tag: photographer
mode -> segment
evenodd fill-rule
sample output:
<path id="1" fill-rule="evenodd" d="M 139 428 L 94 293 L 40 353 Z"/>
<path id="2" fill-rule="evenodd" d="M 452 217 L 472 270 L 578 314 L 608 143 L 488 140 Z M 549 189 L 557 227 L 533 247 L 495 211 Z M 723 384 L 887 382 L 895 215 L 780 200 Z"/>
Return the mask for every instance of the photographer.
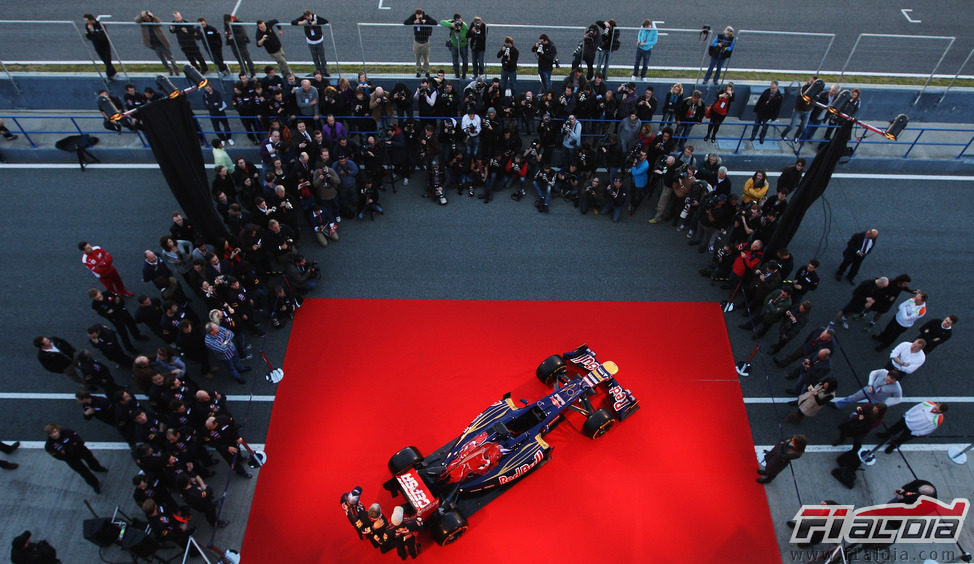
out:
<path id="1" fill-rule="evenodd" d="M 603 205 L 603 200 L 604 194 L 601 182 L 598 176 L 593 176 L 589 182 L 582 190 L 578 200 L 578 206 L 582 215 L 587 214 L 589 209 L 593 209 L 595 214 L 598 214 Z"/>
<path id="2" fill-rule="evenodd" d="M 285 275 L 290 286 L 294 291 L 302 295 L 306 294 L 315 288 L 316 284 L 315 280 L 321 277 L 319 268 L 316 262 L 308 262 L 304 256 L 300 255 L 296 255 L 293 260 L 286 264 L 285 269 Z"/>
<path id="3" fill-rule="evenodd" d="M 557 179 L 556 173 L 553 170 L 550 163 L 545 163 L 542 168 L 536 174 L 533 183 L 538 199 L 535 204 L 539 212 L 544 213 L 548 213 L 551 194 L 552 189 Z"/>
<path id="4" fill-rule="evenodd" d="M 452 20 L 441 20 L 440 25 L 450 30 L 450 39 L 446 42 L 451 51 L 453 67 L 455 78 L 467 79 L 468 57 L 468 27 L 459 13 L 455 13 Z M 460 60 L 462 58 L 462 75 L 461 77 Z"/>
<path id="5" fill-rule="evenodd" d="M 507 177 L 507 181 L 504 187 L 516 187 L 519 194 L 524 195 L 526 180 L 530 166 L 529 162 L 524 159 L 521 154 L 516 153 L 509 157 L 505 166 L 505 172 Z"/>
<path id="6" fill-rule="evenodd" d="M 683 204 L 679 214 L 679 225 L 676 231 L 681 231 L 688 229 L 686 238 L 691 239 L 695 232 L 697 223 L 699 219 L 700 211 L 704 201 L 708 201 L 708 209 L 716 199 L 708 197 L 712 194 L 712 189 L 707 182 L 697 179 L 690 184 L 689 191 L 683 201 Z"/>
<path id="7" fill-rule="evenodd" d="M 679 148 L 682 150 L 690 135 L 693 126 L 702 122 L 705 112 L 705 106 L 701 99 L 702 93 L 698 90 L 694 90 L 690 97 L 685 98 L 679 107 L 675 116 L 677 124 L 677 136 L 679 139 Z"/>
<path id="8" fill-rule="evenodd" d="M 717 85 L 719 81 L 721 70 L 727 59 L 731 57 L 734 48 L 736 44 L 735 32 L 733 27 L 727 26 L 721 34 L 715 36 L 708 49 L 708 53 L 711 57 L 710 62 L 703 81 L 705 83 L 710 79 L 712 72 L 716 71 L 714 75 L 713 84 Z"/>
<path id="9" fill-rule="evenodd" d="M 492 198 L 493 192 L 499 191 L 503 185 L 503 178 L 505 171 L 505 160 L 503 156 L 500 152 L 496 152 L 485 164 L 485 171 L 486 177 L 485 190 L 482 198 L 487 204 Z M 519 200 L 523 194 L 519 195 L 516 193 L 512 195 L 512 199 Z"/>
<path id="10" fill-rule="evenodd" d="M 586 29 L 581 42 L 576 48 L 573 58 L 572 69 L 580 68 L 582 62 L 584 61 L 587 67 L 587 71 L 586 76 L 587 80 L 592 80 L 594 72 L 593 68 L 597 50 L 601 44 L 601 31 L 598 25 L 593 23 Z"/>
<path id="11" fill-rule="evenodd" d="M 569 115 L 561 130 L 563 138 L 562 145 L 564 152 L 562 162 L 562 166 L 566 168 L 573 161 L 578 150 L 581 144 L 581 137 L 582 127 L 581 122 L 578 121 L 574 115 Z"/>
<path id="12" fill-rule="evenodd" d="M 532 48 L 532 52 L 536 54 L 537 60 L 538 73 L 541 84 L 540 93 L 551 91 L 551 77 L 554 66 L 559 66 L 556 46 L 550 40 L 547 34 L 541 34 L 538 40 Z"/>
<path id="13" fill-rule="evenodd" d="M 461 129 L 468 136 L 466 150 L 468 157 L 474 158 L 478 155 L 480 143 L 480 138 L 482 123 L 481 117 L 476 113 L 475 109 L 472 105 L 468 107 L 467 112 L 461 120 Z"/>
<path id="14" fill-rule="evenodd" d="M 467 31 L 466 35 L 472 56 L 472 70 L 474 79 L 485 75 L 485 70 L 484 57 L 486 48 L 487 26 L 480 16 L 475 16 L 472 21 Z"/>
<path id="15" fill-rule="evenodd" d="M 632 216 L 638 208 L 644 198 L 647 194 L 647 189 L 649 181 L 649 168 L 648 153 L 644 150 L 640 150 L 636 159 L 630 164 L 630 171 L 632 179 L 633 188 L 629 210 L 630 217 Z"/>
<path id="16" fill-rule="evenodd" d="M 457 187 L 457 194 L 461 195 L 464 188 L 467 183 L 467 178 L 469 174 L 469 163 L 463 152 L 458 148 L 454 147 L 447 162 L 446 170 L 447 180 L 447 188 L 452 187 Z M 470 197 L 474 195 L 472 187 L 468 187 Z"/>
<path id="17" fill-rule="evenodd" d="M 619 222 L 624 207 L 629 196 L 628 190 L 624 187 L 622 176 L 617 176 L 607 188 L 606 193 L 605 201 L 600 213 L 604 215 L 609 215 L 611 211 L 611 217 L 613 222 Z"/>
<path id="18" fill-rule="evenodd" d="M 422 123 L 425 125 L 432 122 L 432 116 L 436 115 L 435 109 L 439 92 L 435 89 L 431 88 L 429 80 L 424 78 L 420 82 L 420 84 L 413 95 L 413 99 L 416 103 L 419 115 L 422 119 Z"/>
<path id="19" fill-rule="evenodd" d="M 617 51 L 621 46 L 617 24 L 613 18 L 606 21 L 598 20 L 595 24 L 600 27 L 601 37 L 601 42 L 596 53 L 596 60 L 595 69 L 604 76 L 608 75 L 610 52 Z"/>
<path id="20" fill-rule="evenodd" d="M 579 188 L 582 181 L 582 175 L 577 164 L 573 162 L 567 169 L 563 169 L 556 174 L 556 186 L 561 197 L 566 200 L 572 201 L 576 207 L 578 206 L 579 194 Z"/>
<path id="21" fill-rule="evenodd" d="M 517 76 L 516 77 L 519 54 L 519 50 L 514 46 L 514 42 L 512 37 L 506 35 L 503 45 L 497 54 L 497 58 L 501 61 L 501 81 L 500 85 L 501 91 L 507 95 L 513 95 L 515 88 Z M 509 90 L 511 94 L 507 94 Z"/>
<path id="22" fill-rule="evenodd" d="M 532 135 L 532 127 L 538 111 L 538 103 L 532 91 L 527 91 L 517 99 L 515 110 L 515 115 L 520 119 L 520 125 L 528 135 Z"/>

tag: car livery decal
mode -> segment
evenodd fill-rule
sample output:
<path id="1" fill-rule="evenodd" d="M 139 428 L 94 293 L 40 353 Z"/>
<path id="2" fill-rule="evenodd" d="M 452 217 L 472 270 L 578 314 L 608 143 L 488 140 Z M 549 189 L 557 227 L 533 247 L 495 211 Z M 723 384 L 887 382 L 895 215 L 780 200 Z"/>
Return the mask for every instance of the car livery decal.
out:
<path id="1" fill-rule="evenodd" d="M 436 508 L 438 502 L 426 486 L 415 469 L 410 469 L 406 472 L 395 477 L 399 483 L 404 494 L 410 503 L 420 516 L 424 516 Z"/>
<path id="2" fill-rule="evenodd" d="M 543 451 L 539 450 L 535 452 L 535 453 L 530 462 L 521 465 L 516 468 L 513 474 L 499 476 L 499 483 L 503 485 L 517 479 L 525 474 L 543 460 L 544 456 Z"/>

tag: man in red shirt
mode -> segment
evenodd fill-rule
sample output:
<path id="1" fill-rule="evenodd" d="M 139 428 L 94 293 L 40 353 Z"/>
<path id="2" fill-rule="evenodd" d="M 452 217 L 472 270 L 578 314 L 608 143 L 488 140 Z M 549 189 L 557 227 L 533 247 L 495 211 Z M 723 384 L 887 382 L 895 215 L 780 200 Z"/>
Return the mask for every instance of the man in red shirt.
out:
<path id="1" fill-rule="evenodd" d="M 78 249 L 83 251 L 82 261 L 85 266 L 100 280 L 107 290 L 123 296 L 130 297 L 135 295 L 126 289 L 124 284 L 121 279 L 119 274 L 112 264 L 113 260 L 111 254 L 100 247 L 90 245 L 87 241 L 83 241 L 78 244 Z"/>

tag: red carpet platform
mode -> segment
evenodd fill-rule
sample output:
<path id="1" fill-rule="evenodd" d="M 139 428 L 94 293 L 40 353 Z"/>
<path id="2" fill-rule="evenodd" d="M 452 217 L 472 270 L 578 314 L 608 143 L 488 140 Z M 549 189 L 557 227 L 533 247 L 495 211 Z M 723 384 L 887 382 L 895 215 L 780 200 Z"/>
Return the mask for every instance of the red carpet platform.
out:
<path id="1" fill-rule="evenodd" d="M 307 299 L 295 321 L 267 438 L 268 465 L 261 469 L 242 550 L 243 563 L 397 562 L 395 551 L 383 555 L 357 537 L 338 506 L 340 494 L 358 484 L 364 488 L 363 503 L 380 502 L 388 516 L 395 502 L 380 486 L 389 477 L 386 464 L 391 454 L 407 444 L 429 453 L 457 436 L 476 414 L 511 390 L 513 398 L 533 401 L 549 392 L 533 375 L 544 358 L 588 342 L 602 362 L 613 359 L 620 367 L 618 381 L 640 400 L 642 409 L 596 442 L 583 436 L 573 418 L 546 437 L 555 448 L 552 460 L 468 519 L 470 530 L 452 546 L 440 547 L 426 537 L 419 560 L 426 563 L 567 562 L 781 562 L 763 489 L 755 480 L 753 446 L 719 307 L 711 303 L 531 302 L 375 300 L 333 300 Z"/>

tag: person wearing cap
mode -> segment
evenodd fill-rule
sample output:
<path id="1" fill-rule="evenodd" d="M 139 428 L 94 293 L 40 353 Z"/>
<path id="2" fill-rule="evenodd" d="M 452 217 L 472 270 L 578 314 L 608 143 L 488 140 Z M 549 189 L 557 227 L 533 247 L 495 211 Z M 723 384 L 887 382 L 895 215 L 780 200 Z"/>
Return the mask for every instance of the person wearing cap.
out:
<path id="1" fill-rule="evenodd" d="M 340 498 L 340 504 L 348 520 L 355 530 L 360 539 L 364 538 L 368 516 L 367 510 L 360 500 L 362 490 L 362 486 L 357 486 L 349 492 L 343 493 Z"/>
<path id="2" fill-rule="evenodd" d="M 416 558 L 420 551 L 420 546 L 417 541 L 417 537 L 423 526 L 422 519 L 418 517 L 412 518 L 405 518 L 403 505 L 395 506 L 385 533 L 386 542 L 395 548 L 400 558 L 405 561 L 409 557 Z"/>
<path id="3" fill-rule="evenodd" d="M 62 562 L 57 557 L 56 550 L 45 540 L 34 542 L 30 541 L 32 534 L 28 529 L 13 539 L 10 556 L 10 561 L 15 564 L 56 564 Z"/>

